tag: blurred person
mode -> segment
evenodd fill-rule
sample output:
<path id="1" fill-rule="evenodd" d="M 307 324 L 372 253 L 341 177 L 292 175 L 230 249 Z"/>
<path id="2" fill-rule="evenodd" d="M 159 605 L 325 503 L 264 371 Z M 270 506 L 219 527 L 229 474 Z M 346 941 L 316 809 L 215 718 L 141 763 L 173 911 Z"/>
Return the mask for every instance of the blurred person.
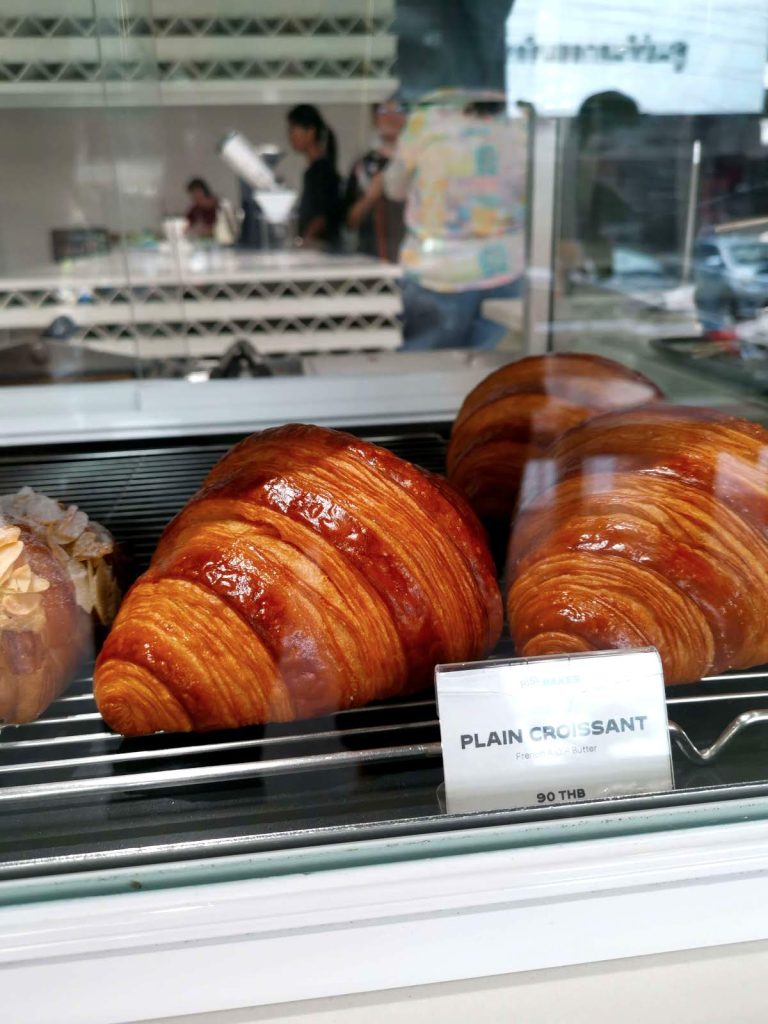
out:
<path id="1" fill-rule="evenodd" d="M 186 190 L 190 198 L 191 203 L 186 213 L 187 227 L 186 231 L 188 236 L 199 239 L 214 239 L 219 206 L 219 201 L 205 180 L 199 177 L 194 177 L 187 182 Z"/>
<path id="2" fill-rule="evenodd" d="M 524 270 L 527 134 L 523 118 L 508 119 L 504 101 L 495 94 L 467 102 L 466 94 L 444 93 L 432 97 L 411 115 L 399 142 L 397 155 L 383 174 L 383 189 L 390 198 L 406 200 L 406 232 L 399 260 L 403 269 L 403 349 L 416 350 L 459 347 L 494 349 L 507 330 L 482 316 L 482 303 L 489 298 L 517 298 L 521 293 Z"/>
<path id="3" fill-rule="evenodd" d="M 404 202 L 390 199 L 383 194 L 381 174 L 394 156 L 399 137 L 405 125 L 406 109 L 398 100 L 393 98 L 373 105 L 372 112 L 376 136 L 373 146 L 353 163 L 347 182 L 344 199 L 347 227 L 357 231 L 357 252 L 396 263 L 404 233 Z"/>
<path id="4" fill-rule="evenodd" d="M 626 175 L 626 161 L 618 160 L 613 154 L 626 153 L 639 144 L 640 116 L 637 104 L 630 96 L 611 90 L 591 95 L 583 103 L 573 125 L 578 146 L 576 167 L 573 179 L 573 193 L 576 201 L 575 222 L 577 236 L 582 245 L 585 265 L 596 278 L 609 278 L 615 273 L 614 255 L 617 244 L 622 239 L 626 242 L 639 221 L 638 211 L 634 210 L 623 194 L 622 180 Z"/>
<path id="5" fill-rule="evenodd" d="M 287 116 L 289 145 L 306 159 L 307 167 L 304 173 L 298 209 L 298 235 L 305 244 L 320 248 L 332 249 L 338 247 L 342 214 L 340 191 L 340 179 L 337 169 L 337 150 L 335 134 L 316 107 L 309 104 L 299 104 L 291 109 Z"/>

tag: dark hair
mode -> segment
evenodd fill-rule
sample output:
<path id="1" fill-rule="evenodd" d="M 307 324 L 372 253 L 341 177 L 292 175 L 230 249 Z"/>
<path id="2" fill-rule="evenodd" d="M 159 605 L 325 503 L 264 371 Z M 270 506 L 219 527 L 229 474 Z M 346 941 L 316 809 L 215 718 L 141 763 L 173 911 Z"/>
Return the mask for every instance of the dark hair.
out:
<path id="1" fill-rule="evenodd" d="M 213 198 L 213 193 L 208 184 L 205 180 L 199 177 L 193 177 L 187 182 L 186 191 L 189 192 L 193 189 L 200 189 L 207 198 Z"/>
<path id="2" fill-rule="evenodd" d="M 299 104 L 289 111 L 287 117 L 289 124 L 304 128 L 314 129 L 318 143 L 324 148 L 325 155 L 335 170 L 337 161 L 337 150 L 336 137 L 332 128 L 328 125 L 317 107 L 311 104 Z"/>
<path id="3" fill-rule="evenodd" d="M 467 103 L 464 109 L 464 113 L 470 116 L 481 117 L 495 117 L 500 115 L 506 111 L 506 104 L 504 100 L 480 100 Z"/>

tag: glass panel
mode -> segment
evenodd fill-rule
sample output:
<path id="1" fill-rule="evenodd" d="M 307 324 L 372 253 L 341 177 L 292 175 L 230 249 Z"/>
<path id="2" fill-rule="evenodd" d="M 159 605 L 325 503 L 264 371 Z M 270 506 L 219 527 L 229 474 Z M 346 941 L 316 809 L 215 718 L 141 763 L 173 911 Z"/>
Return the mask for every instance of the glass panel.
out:
<path id="1" fill-rule="evenodd" d="M 129 11 L 117 0 L 75 0 L 70 4 L 8 2 L 2 4 L 3 28 L 0 92 L 0 114 L 6 139 L 3 208 L 0 230 L 0 277 L 3 342 L 0 369 L 5 408 L 11 415 L 5 432 L 12 437 L 14 417 L 20 430 L 34 435 L 40 430 L 39 403 L 42 394 L 24 388 L 57 383 L 62 389 L 51 402 L 51 415 L 60 406 L 88 416 L 76 385 L 108 382 L 122 386 L 110 389 L 113 423 L 118 422 L 135 406 L 133 382 L 142 375 L 136 344 L 134 297 L 131 288 L 131 252 L 152 221 L 154 145 L 141 138 L 142 125 L 155 118 L 159 98 L 154 38 L 148 32 L 149 0 L 134 0 Z M 109 404 L 106 392 L 95 406 Z M 108 344 L 112 336 L 121 340 L 118 346 Z"/>
<path id="2" fill-rule="evenodd" d="M 576 349 L 609 355 L 649 372 L 670 398 L 739 408 L 746 400 L 750 416 L 764 419 L 765 370 L 763 345 L 765 194 L 758 177 L 764 149 L 762 72 L 765 44 L 764 12 L 756 8 L 725 29 L 714 14 L 702 45 L 710 46 L 714 61 L 722 42 L 713 33 L 727 31 L 735 48 L 730 59 L 721 51 L 722 74 L 730 80 L 738 78 L 740 91 L 725 104 L 714 85 L 703 84 L 700 93 L 690 86 L 686 67 L 665 72 L 676 87 L 665 98 L 648 92 L 648 81 L 639 72 L 626 90 L 610 89 L 610 75 L 596 73 L 582 104 L 559 127 L 555 277 L 551 345 L 556 350 Z M 679 25 L 686 4 L 673 5 L 664 24 Z M 750 49 L 748 23 L 756 30 Z"/>
<path id="3" fill-rule="evenodd" d="M 48 527 L 73 514 L 56 509 L 37 532 L 74 592 L 78 573 L 103 604 L 106 565 L 126 587 L 147 570 L 165 527 L 186 506 L 103 647 L 99 705 L 87 663 L 63 695 L 0 734 L 0 879 L 193 857 L 417 834 L 468 831 L 476 844 L 532 842 L 530 825 L 548 819 L 547 842 L 563 836 L 557 809 L 525 808 L 474 818 L 442 814 L 438 717 L 429 682 L 435 664 L 535 649 L 539 653 L 636 643 L 663 647 L 674 727 L 676 790 L 626 800 L 622 827 L 649 828 L 648 808 L 664 808 L 671 827 L 680 807 L 700 802 L 706 819 L 727 820 L 748 792 L 755 816 L 765 814 L 762 732 L 728 724 L 768 701 L 759 624 L 745 640 L 748 599 L 761 592 L 763 522 L 751 488 L 764 491 L 762 434 L 740 426 L 724 443 L 713 408 L 768 423 L 765 304 L 768 293 L 768 218 L 762 174 L 768 130 L 763 101 L 767 22 L 763 5 L 711 3 L 704 23 L 695 3 L 505 0 L 0 0 L 0 123 L 3 129 L 0 276 L 0 495 L 27 487 L 81 508 L 116 539 L 115 550 L 73 555 L 85 531 L 54 537 Z M 616 550 L 632 535 L 638 575 L 691 560 L 699 575 L 670 584 L 672 614 L 621 609 L 626 628 L 577 630 L 559 584 L 566 565 L 544 583 L 528 577 L 556 543 Z M 685 488 L 698 466 L 720 504 L 687 525 L 700 539 L 654 547 L 666 509 L 658 494 L 608 522 L 606 490 L 627 469 L 661 493 L 672 477 Z M 596 429 L 590 418 L 661 399 L 710 407 L 684 429 L 672 447 L 646 445 L 636 466 L 626 432 Z M 214 514 L 189 500 L 232 445 L 254 430 L 298 421 L 321 426 L 260 436 L 218 470 L 205 499 L 235 502 Z M 0 548 L 0 597 L 40 605 L 33 569 L 8 575 Z M 668 670 L 681 631 L 700 637 L 695 673 Z M 580 460 L 593 441 L 610 474 L 584 469 L 575 485 L 556 459 Z M 666 414 L 640 411 L 627 421 L 654 437 L 666 436 Z M 745 509 L 752 514 L 720 563 L 715 548 Z M 692 454 L 699 434 L 718 441 L 700 465 Z M 573 615 L 587 621 L 597 567 Z M 500 580 L 513 597 L 502 641 Z M 706 634 L 717 600 L 736 607 Z M 589 819 L 605 807 L 589 801 L 567 813 Z M 20 540 L 5 525 L 6 562 Z M 559 497 L 574 491 L 567 524 Z M 728 570 L 738 598 L 722 596 Z M 614 364 L 557 357 L 604 356 Z M 450 484 L 482 520 L 486 536 Z"/>

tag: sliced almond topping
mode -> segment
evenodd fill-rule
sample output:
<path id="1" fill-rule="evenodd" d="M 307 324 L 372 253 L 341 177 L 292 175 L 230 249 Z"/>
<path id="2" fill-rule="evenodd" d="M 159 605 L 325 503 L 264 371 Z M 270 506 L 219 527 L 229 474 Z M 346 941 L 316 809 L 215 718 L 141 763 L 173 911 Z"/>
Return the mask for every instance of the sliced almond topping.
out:
<path id="1" fill-rule="evenodd" d="M 49 588 L 50 583 L 33 572 L 24 554 L 24 546 L 19 528 L 3 525 L 0 529 L 0 627 L 13 630 L 37 628 L 41 623 L 34 620 L 35 613 L 42 611 L 42 593 Z"/>
<path id="2" fill-rule="evenodd" d="M 42 603 L 42 595 L 39 593 L 8 593 L 2 599 L 2 607 L 3 611 L 12 616 L 17 616 L 22 617 L 29 616 L 40 608 Z"/>
<path id="3" fill-rule="evenodd" d="M 32 574 L 28 589 L 28 592 L 33 593 L 42 593 L 48 590 L 51 585 L 50 581 L 41 577 Z"/>
<path id="4" fill-rule="evenodd" d="M 77 539 L 71 549 L 73 556 L 83 559 L 99 558 L 112 553 L 114 549 L 114 543 L 108 531 L 98 524 L 91 523 L 88 527 Z"/>
<path id="5" fill-rule="evenodd" d="M 45 541 L 52 554 L 63 566 L 67 566 L 71 559 L 67 552 L 52 536 L 50 532 L 46 532 Z"/>
<path id="6" fill-rule="evenodd" d="M 0 517 L 0 546 L 17 541 L 20 537 L 21 532 L 19 527 L 6 523 Z"/>
<path id="7" fill-rule="evenodd" d="M 0 586 L 12 572 L 14 564 L 21 555 L 24 549 L 23 541 L 19 540 L 0 546 Z"/>
<path id="8" fill-rule="evenodd" d="M 25 561 L 20 561 L 10 568 L 2 585 L 5 590 L 11 592 L 25 592 L 29 589 L 33 576 L 30 565 Z"/>
<path id="9" fill-rule="evenodd" d="M 101 622 L 105 625 L 109 625 L 116 616 L 120 601 L 120 591 L 111 568 L 102 558 L 96 562 L 95 581 L 95 609 Z"/>
<path id="10" fill-rule="evenodd" d="M 94 609 L 105 624 L 109 624 L 115 616 L 120 596 L 112 568 L 104 559 L 114 551 L 114 542 L 108 531 L 99 524 L 90 522 L 88 515 L 73 504 L 65 508 L 57 501 L 26 487 L 15 494 L 0 497 L 0 625 L 8 624 L 10 617 L 24 617 L 30 614 L 29 608 L 42 607 L 39 597 L 50 585 L 49 581 L 35 575 L 25 559 L 19 560 L 23 550 L 20 530 L 13 520 L 29 528 L 47 547 L 51 554 L 66 571 L 72 583 L 77 604 L 90 614 Z M 11 518 L 11 525 L 2 519 L 3 514 Z"/>
<path id="11" fill-rule="evenodd" d="M 33 521 L 46 524 L 56 522 L 62 518 L 64 514 L 62 507 L 57 501 L 43 494 L 32 491 L 26 498 L 26 517 Z"/>
<path id="12" fill-rule="evenodd" d="M 77 560 L 71 559 L 66 566 L 67 572 L 73 584 L 78 605 L 86 611 L 90 613 L 93 607 L 93 599 L 92 590 L 89 583 L 88 574 L 85 565 Z"/>
<path id="13" fill-rule="evenodd" d="M 52 534 L 61 543 L 69 543 L 77 540 L 87 528 L 89 521 L 87 515 L 75 506 L 70 506 L 61 518 L 52 525 Z"/>

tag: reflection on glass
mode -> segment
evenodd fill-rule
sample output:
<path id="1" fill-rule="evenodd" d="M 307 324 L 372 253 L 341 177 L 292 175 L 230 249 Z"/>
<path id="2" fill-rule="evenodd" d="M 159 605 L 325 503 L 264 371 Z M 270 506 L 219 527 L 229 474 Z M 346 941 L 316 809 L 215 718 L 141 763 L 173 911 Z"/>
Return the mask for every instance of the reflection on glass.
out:
<path id="1" fill-rule="evenodd" d="M 513 299 L 520 295 L 524 266 L 524 235 L 527 155 L 525 123 L 507 118 L 505 99 L 494 95 L 459 93 L 428 96 L 409 118 L 392 162 L 384 173 L 384 193 L 406 203 L 406 232 L 400 255 L 403 272 L 403 345 L 406 350 L 452 348 L 493 349 L 504 336 L 504 328 L 486 319 L 481 306 L 486 300 Z"/>
<path id="2" fill-rule="evenodd" d="M 508 614 L 517 649 L 524 656 L 624 647 L 655 646 L 661 655 L 667 685 L 694 682 L 708 675 L 768 662 L 768 644 L 761 624 L 768 595 L 768 564 L 765 457 L 768 432 L 761 426 L 714 411 L 652 403 L 644 408 L 605 414 L 586 422 L 562 436 L 548 453 L 557 465 L 557 482 L 530 496 L 514 522 L 509 554 Z"/>

